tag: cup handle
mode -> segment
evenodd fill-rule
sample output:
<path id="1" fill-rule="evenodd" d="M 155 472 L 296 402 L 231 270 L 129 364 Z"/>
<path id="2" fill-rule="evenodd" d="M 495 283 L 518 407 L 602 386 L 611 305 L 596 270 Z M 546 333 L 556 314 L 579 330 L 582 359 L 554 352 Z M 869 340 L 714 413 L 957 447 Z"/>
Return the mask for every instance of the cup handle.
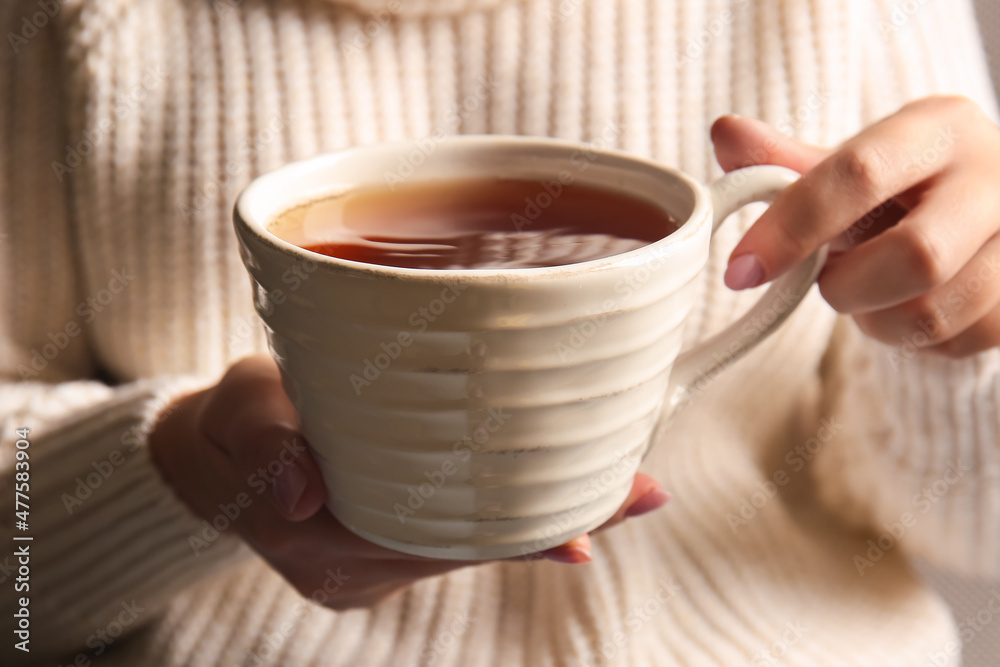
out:
<path id="1" fill-rule="evenodd" d="M 817 279 L 827 257 L 828 249 L 825 244 L 804 261 L 776 280 L 755 305 L 741 318 L 714 336 L 678 356 L 671 372 L 667 395 L 668 419 L 708 382 L 777 330 L 784 321 L 806 296 Z M 749 167 L 731 172 L 712 184 L 709 189 L 713 205 L 713 234 L 727 217 L 743 206 L 755 202 L 772 202 L 777 195 L 800 176 L 797 172 L 778 166 L 763 165 Z"/>

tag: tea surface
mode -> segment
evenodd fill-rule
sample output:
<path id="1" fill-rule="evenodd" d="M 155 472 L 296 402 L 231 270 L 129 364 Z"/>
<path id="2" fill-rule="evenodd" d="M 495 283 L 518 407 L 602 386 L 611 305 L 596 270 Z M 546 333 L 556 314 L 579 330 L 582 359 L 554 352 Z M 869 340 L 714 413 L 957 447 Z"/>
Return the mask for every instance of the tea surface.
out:
<path id="1" fill-rule="evenodd" d="M 272 233 L 317 253 L 372 264 L 421 269 L 473 269 L 549 267 L 582 262 L 624 253 L 660 240 L 676 229 L 675 220 L 655 205 L 606 190 L 572 183 L 564 185 L 554 181 L 471 179 L 402 184 L 394 189 L 383 187 L 361 189 L 309 203 L 283 213 L 271 226 Z"/>

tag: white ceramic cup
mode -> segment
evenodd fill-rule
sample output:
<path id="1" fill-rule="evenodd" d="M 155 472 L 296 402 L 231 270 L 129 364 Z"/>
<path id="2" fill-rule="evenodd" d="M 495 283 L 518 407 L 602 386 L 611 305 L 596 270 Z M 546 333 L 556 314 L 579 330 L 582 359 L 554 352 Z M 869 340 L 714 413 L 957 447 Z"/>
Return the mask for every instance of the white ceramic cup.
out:
<path id="1" fill-rule="evenodd" d="M 658 420 L 669 416 L 711 378 L 771 334 L 810 290 L 825 260 L 825 247 L 774 283 L 749 313 L 713 338 L 679 356 L 684 322 L 691 310 L 697 278 L 706 265 L 712 231 L 737 208 L 754 201 L 768 201 L 799 176 L 781 167 L 760 166 L 733 172 L 707 188 L 677 170 L 637 157 L 551 139 L 466 135 L 427 143 L 382 144 L 354 148 L 288 165 L 255 180 L 237 199 L 234 222 L 272 353 L 283 372 L 284 386 L 299 415 L 302 431 L 321 466 L 328 489 L 327 507 L 348 529 L 377 544 L 410 554 L 451 559 L 492 559 L 530 554 L 562 543 L 605 522 L 623 503 Z M 272 233 L 275 217 L 296 205 L 363 186 L 384 185 L 400 173 L 400 164 L 410 164 L 408 182 L 493 177 L 540 180 L 539 192 L 558 192 L 555 184 L 572 182 L 607 189 L 660 206 L 681 224 L 675 232 L 645 247 L 603 259 L 547 268 L 470 270 L 424 270 L 371 265 L 312 253 Z M 281 237 L 293 238 L 304 230 L 285 230 Z"/>

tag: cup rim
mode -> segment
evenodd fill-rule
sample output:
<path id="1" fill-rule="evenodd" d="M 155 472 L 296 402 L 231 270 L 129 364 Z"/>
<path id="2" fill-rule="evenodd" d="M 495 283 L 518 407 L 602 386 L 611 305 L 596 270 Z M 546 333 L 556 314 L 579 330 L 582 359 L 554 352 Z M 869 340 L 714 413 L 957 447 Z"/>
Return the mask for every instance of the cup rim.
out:
<path id="1" fill-rule="evenodd" d="M 558 277 L 604 270 L 622 266 L 632 266 L 658 256 L 668 248 L 692 237 L 699 223 L 707 219 L 710 202 L 705 186 L 680 170 L 622 150 L 597 148 L 590 144 L 545 137 L 482 134 L 478 135 L 453 135 L 436 140 L 437 145 L 465 145 L 487 149 L 499 145 L 519 145 L 527 148 L 540 146 L 571 151 L 586 150 L 597 155 L 633 163 L 645 167 L 684 184 L 691 192 L 693 203 L 690 215 L 671 233 L 656 241 L 630 251 L 588 261 L 542 267 L 460 269 L 423 269 L 372 264 L 313 252 L 279 237 L 267 228 L 274 216 L 264 219 L 250 209 L 249 201 L 274 184 L 297 173 L 303 173 L 329 166 L 351 155 L 378 149 L 403 153 L 419 146 L 416 140 L 371 143 L 354 146 L 286 164 L 256 177 L 238 194 L 233 209 L 234 225 L 252 234 L 259 241 L 284 254 L 289 254 L 298 259 L 367 276 L 431 282 L 453 282 L 472 279 L 484 281 Z M 287 210 L 305 201 L 306 197 L 290 198 Z"/>

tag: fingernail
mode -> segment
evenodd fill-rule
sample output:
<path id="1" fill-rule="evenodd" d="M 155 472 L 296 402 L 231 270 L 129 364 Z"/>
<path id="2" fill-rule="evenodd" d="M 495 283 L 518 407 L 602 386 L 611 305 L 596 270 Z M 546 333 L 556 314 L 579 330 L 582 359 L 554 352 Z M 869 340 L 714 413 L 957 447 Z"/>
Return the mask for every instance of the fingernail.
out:
<path id="1" fill-rule="evenodd" d="M 279 509 L 287 514 L 292 514 L 307 485 L 307 477 L 300 467 L 294 463 L 290 463 L 275 477 L 273 492 L 275 501 Z"/>
<path id="2" fill-rule="evenodd" d="M 557 562 L 571 564 L 579 564 L 589 562 L 592 560 L 590 549 L 575 545 L 564 545 L 545 553 L 545 558 Z"/>
<path id="3" fill-rule="evenodd" d="M 724 278 L 725 283 L 730 289 L 741 290 L 758 286 L 762 281 L 764 277 L 763 267 L 756 255 L 752 254 L 746 254 L 733 259 L 727 267 Z"/>
<path id="4" fill-rule="evenodd" d="M 671 495 L 667 492 L 661 489 L 653 489 L 641 497 L 626 510 L 625 517 L 636 517 L 650 512 L 664 505 L 671 499 Z"/>

